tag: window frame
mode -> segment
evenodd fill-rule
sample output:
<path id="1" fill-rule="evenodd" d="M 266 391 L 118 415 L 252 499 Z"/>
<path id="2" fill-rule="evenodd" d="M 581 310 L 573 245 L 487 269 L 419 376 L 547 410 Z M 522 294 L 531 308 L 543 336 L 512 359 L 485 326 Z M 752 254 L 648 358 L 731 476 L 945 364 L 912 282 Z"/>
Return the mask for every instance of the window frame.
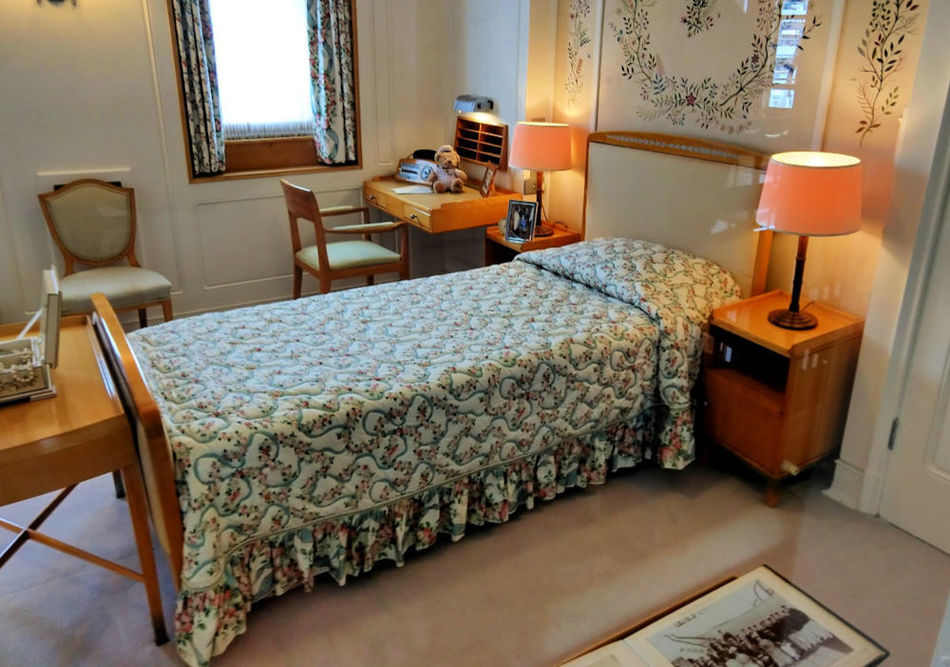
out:
<path id="1" fill-rule="evenodd" d="M 329 165 L 318 161 L 312 136 L 273 137 L 257 139 L 225 140 L 225 172 L 216 175 L 195 176 L 190 160 L 191 151 L 184 98 L 184 88 L 182 78 L 172 0 L 166 0 L 165 4 L 168 17 L 170 38 L 177 90 L 185 163 L 189 183 L 215 182 L 284 175 L 359 170 L 363 169 L 363 160 L 361 122 L 362 118 L 359 73 L 359 50 L 356 0 L 349 0 L 352 23 L 353 61 L 353 77 L 356 113 L 356 148 L 357 158 L 355 162 L 337 165 Z M 228 165 L 232 159 L 241 167 L 232 170 Z"/>

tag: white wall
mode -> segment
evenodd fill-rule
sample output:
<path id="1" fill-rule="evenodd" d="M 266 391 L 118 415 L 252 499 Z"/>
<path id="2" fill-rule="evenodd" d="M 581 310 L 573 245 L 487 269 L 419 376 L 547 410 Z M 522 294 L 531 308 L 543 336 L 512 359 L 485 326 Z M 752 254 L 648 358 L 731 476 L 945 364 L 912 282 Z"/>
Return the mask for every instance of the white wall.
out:
<path id="1" fill-rule="evenodd" d="M 5 3 L 0 29 L 0 147 L 0 321 L 20 321 L 34 306 L 41 268 L 62 261 L 51 242 L 36 201 L 37 192 L 84 173 L 119 171 L 123 181 L 136 188 L 139 222 L 137 253 L 143 264 L 167 275 L 173 281 L 175 313 L 180 314 L 290 296 L 290 245 L 285 214 L 276 177 L 196 184 L 188 183 L 171 38 L 165 0 L 83 0 L 76 5 L 27 2 Z M 316 190 L 322 205 L 358 202 L 362 180 L 393 170 L 397 158 L 420 146 L 435 146 L 445 140 L 442 129 L 450 119 L 445 64 L 433 55 L 450 48 L 447 6 L 438 0 L 357 0 L 363 170 L 295 176 L 293 180 Z M 305 279 L 305 291 L 316 287 Z"/>
<path id="2" fill-rule="evenodd" d="M 906 111 L 895 160 L 895 181 L 892 199 L 873 285 L 848 417 L 834 483 L 828 494 L 850 506 L 876 514 L 883 475 L 886 469 L 887 441 L 892 419 L 896 416 L 897 396 L 903 376 L 889 371 L 895 351 L 895 335 L 911 262 L 923 200 L 950 81 L 950 42 L 945 38 L 950 22 L 950 2 L 932 2 L 930 8 L 911 101 Z"/>

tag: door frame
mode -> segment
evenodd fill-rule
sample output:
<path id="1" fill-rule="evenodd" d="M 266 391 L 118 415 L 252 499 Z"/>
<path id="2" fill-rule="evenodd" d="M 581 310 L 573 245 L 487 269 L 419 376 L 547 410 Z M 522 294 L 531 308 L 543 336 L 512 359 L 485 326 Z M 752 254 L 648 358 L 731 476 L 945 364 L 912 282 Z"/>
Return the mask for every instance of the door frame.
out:
<path id="1" fill-rule="evenodd" d="M 880 513 L 890 460 L 891 424 L 901 412 L 910 370 L 910 361 L 919 329 L 924 299 L 935 261 L 937 241 L 950 208 L 950 91 L 948 91 L 926 189 L 892 347 L 879 415 L 887 415 L 886 419 L 878 417 L 870 451 L 868 464 L 864 478 L 858 510 L 875 515 Z"/>

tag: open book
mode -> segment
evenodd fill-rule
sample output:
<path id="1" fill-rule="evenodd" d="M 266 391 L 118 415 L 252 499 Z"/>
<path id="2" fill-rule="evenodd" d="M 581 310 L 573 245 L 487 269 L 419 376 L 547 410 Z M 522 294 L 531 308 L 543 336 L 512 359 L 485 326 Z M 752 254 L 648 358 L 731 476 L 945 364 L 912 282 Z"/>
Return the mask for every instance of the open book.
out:
<path id="1" fill-rule="evenodd" d="M 719 587 L 621 639 L 565 663 L 571 667 L 673 667 L 756 664 L 801 665 L 821 665 L 827 667 L 854 667 L 880 664 L 889 654 L 885 649 L 789 582 L 767 566 L 760 567 Z"/>

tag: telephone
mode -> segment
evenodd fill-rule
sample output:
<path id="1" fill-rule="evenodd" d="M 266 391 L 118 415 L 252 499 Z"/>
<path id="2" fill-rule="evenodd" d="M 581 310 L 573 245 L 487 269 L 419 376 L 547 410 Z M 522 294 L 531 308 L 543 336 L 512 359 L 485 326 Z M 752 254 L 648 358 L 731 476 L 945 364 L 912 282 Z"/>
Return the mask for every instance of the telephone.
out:
<path id="1" fill-rule="evenodd" d="M 434 161 L 435 151 L 431 149 L 417 149 L 409 156 L 400 160 L 398 166 L 395 176 L 396 179 L 412 183 L 427 184 L 430 174 L 432 174 L 436 167 L 436 163 Z"/>
<path id="2" fill-rule="evenodd" d="M 430 160 L 411 158 L 402 158 L 399 162 L 395 177 L 395 179 L 411 183 L 427 184 L 430 174 L 434 173 L 436 167 L 436 163 Z"/>

